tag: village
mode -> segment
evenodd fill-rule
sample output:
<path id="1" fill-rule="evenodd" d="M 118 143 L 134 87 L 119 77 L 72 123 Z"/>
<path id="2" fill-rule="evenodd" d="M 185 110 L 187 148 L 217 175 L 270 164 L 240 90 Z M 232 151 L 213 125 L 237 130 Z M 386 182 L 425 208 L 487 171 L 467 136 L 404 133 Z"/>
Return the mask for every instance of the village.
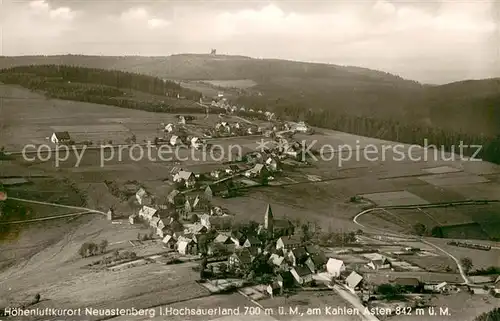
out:
<path id="1" fill-rule="evenodd" d="M 425 311 L 436 306 L 436 299 L 467 295 L 477 296 L 488 302 L 500 298 L 500 277 L 493 273 L 481 273 L 479 266 L 474 272 L 471 261 L 465 272 L 439 248 L 428 243 L 419 236 L 366 228 L 361 223 L 347 229 L 333 225 L 328 226 L 312 217 L 291 215 L 277 203 L 268 201 L 265 210 L 247 218 L 235 206 L 230 210 L 224 206 L 228 200 L 243 200 L 253 192 L 273 187 L 327 181 L 304 152 L 307 138 L 316 131 L 305 123 L 278 120 L 272 113 L 231 106 L 221 93 L 209 103 L 200 101 L 200 107 L 207 114 L 177 115 L 166 121 L 155 119 L 148 124 L 147 132 L 140 129 L 146 125 L 140 123 L 131 131 L 116 133 L 112 131 L 123 124 L 107 125 L 111 130 L 97 133 L 72 131 L 68 126 L 54 126 L 54 132 L 47 139 L 56 147 L 71 145 L 92 147 L 102 143 L 114 146 L 150 144 L 157 146 L 182 147 L 202 154 L 210 151 L 211 145 L 238 142 L 244 147 L 242 155 L 226 155 L 224 159 L 204 164 L 176 161 L 154 167 L 161 170 L 153 179 L 135 180 L 117 177 L 112 172 L 115 164 L 109 165 L 111 173 L 100 172 L 99 179 L 106 189 L 99 195 L 94 196 L 94 208 L 107 212 L 106 229 L 114 238 L 78 244 L 77 254 L 88 270 L 110 273 L 131 273 L 135 269 L 166 266 L 189 270 L 199 276 L 195 282 L 211 294 L 238 293 L 265 308 L 278 302 L 291 307 L 301 301 L 324 296 L 339 298 L 342 304 L 363 312 L 365 320 L 381 319 L 398 315 L 403 311 Z M 379 205 L 375 195 L 345 194 L 345 202 L 360 212 Z M 464 242 L 449 241 L 448 245 L 468 249 L 487 256 L 492 247 Z M 265 147 L 254 143 L 265 138 Z M 12 183 L 12 178 L 3 180 L 4 185 Z M 86 127 L 100 129 L 104 124 Z M 90 171 L 95 164 L 88 162 Z"/>
<path id="2" fill-rule="evenodd" d="M 452 264 L 437 267 L 414 263 L 421 260 L 436 262 L 442 258 L 441 253 L 416 237 L 400 237 L 375 233 L 367 233 L 360 229 L 327 231 L 315 222 L 287 218 L 286 213 L 275 213 L 269 203 L 260 221 L 243 221 L 234 219 L 238 214 L 217 205 L 217 199 L 239 197 L 249 188 L 272 184 L 275 177 L 286 176 L 287 169 L 297 166 L 307 166 L 307 161 L 299 154 L 303 147 L 300 142 L 291 139 L 298 129 L 274 120 L 274 125 L 268 130 L 275 143 L 267 150 L 247 152 L 238 162 L 220 164 L 217 169 L 207 172 L 194 172 L 178 166 L 171 169 L 169 180 L 173 189 L 166 195 L 156 195 L 143 187 L 129 187 L 138 189 L 132 197 L 136 210 L 126 218 L 111 207 L 107 218 L 115 224 L 128 224 L 149 230 L 128 241 L 132 247 L 156 254 L 139 258 L 134 251 L 96 262 L 90 267 L 115 271 L 150 263 L 163 264 L 186 264 L 190 262 L 200 262 L 195 266 L 185 266 L 200 273 L 199 284 L 213 293 L 239 292 L 252 300 L 258 301 L 267 298 L 288 297 L 302 291 L 306 293 L 326 291 L 334 291 L 359 310 L 365 307 L 387 311 L 394 315 L 399 311 L 418 311 L 431 306 L 431 297 L 469 293 L 492 297 L 500 297 L 500 277 L 471 276 L 471 284 L 465 283 Z M 205 142 L 206 137 L 262 134 L 264 129 L 221 121 L 205 133 L 204 139 L 186 135 L 186 125 L 194 119 L 180 115 L 178 124 L 165 124 L 165 140 L 155 140 L 159 144 L 187 144 L 196 150 Z M 83 256 L 89 255 L 85 243 L 80 250 Z"/>

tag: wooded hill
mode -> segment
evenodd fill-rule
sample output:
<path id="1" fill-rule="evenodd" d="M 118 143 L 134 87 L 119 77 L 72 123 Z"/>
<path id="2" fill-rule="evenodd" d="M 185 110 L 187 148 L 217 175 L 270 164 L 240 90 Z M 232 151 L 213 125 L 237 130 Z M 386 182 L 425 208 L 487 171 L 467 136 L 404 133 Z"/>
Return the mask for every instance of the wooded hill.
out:
<path id="1" fill-rule="evenodd" d="M 178 80 L 232 80 L 249 79 L 258 83 L 255 87 L 245 90 L 246 94 L 239 97 L 240 101 L 248 106 L 264 106 L 269 110 L 282 107 L 302 109 L 303 114 L 309 110 L 322 113 L 328 111 L 337 114 L 402 122 L 406 124 L 435 127 L 474 134 L 495 135 L 500 134 L 500 85 L 500 79 L 492 79 L 460 82 L 441 86 L 428 86 L 387 73 L 363 68 L 272 59 L 254 59 L 249 57 L 237 56 L 192 54 L 182 54 L 163 57 L 143 57 L 133 56 L 119 57 L 74 55 L 48 56 L 0 57 L 0 69 L 14 66 L 48 64 L 68 65 L 125 71 Z M 254 95 L 259 91 L 263 96 Z"/>
<path id="2" fill-rule="evenodd" d="M 500 163 L 500 79 L 468 81 L 433 87 L 425 86 L 383 73 L 347 67 L 339 67 L 338 78 L 333 70 L 323 71 L 314 64 L 300 63 L 304 70 L 281 67 L 288 64 L 293 67 L 296 62 L 277 62 L 274 66 L 275 75 L 267 71 L 268 78 L 262 78 L 264 70 L 244 71 L 236 75 L 245 78 L 255 77 L 257 82 L 256 90 L 264 92 L 262 96 L 246 92 L 236 97 L 235 103 L 250 108 L 273 111 L 281 118 L 306 121 L 311 125 L 361 135 L 406 143 L 423 145 L 425 140 L 439 147 L 459 146 L 461 142 L 467 145 L 482 145 L 483 149 L 479 157 L 492 162 Z M 152 111 L 168 112 L 200 112 L 200 106 L 194 104 L 202 94 L 183 88 L 177 83 L 150 76 L 121 71 L 54 65 L 34 65 L 9 68 L 0 71 L 0 82 L 18 84 L 31 89 L 44 91 L 50 97 L 91 102 Z M 215 58 L 202 56 L 204 60 L 225 61 L 245 61 L 263 61 L 273 66 L 272 60 L 257 60 L 244 57 Z M 101 57 L 105 60 L 115 59 L 118 64 L 131 60 L 156 59 L 160 58 L 128 57 L 121 58 Z M 149 93 L 152 99 L 139 100 L 133 92 Z M 91 57 L 83 57 L 79 62 L 92 63 Z M 62 56 L 78 61 L 79 56 Z M 212 76 L 217 75 L 220 71 L 214 69 Z M 177 94 L 187 98 L 177 100 Z M 288 78 L 278 77 L 289 74 Z M 55 57 L 47 57 L 52 61 Z M 97 62 L 102 60 L 94 57 Z"/>
<path id="3" fill-rule="evenodd" d="M 34 65 L 30 66 L 21 66 L 0 70 L 0 83 L 20 85 L 31 90 L 43 92 L 47 97 L 117 106 L 127 108 L 161 112 L 200 112 L 201 108 L 193 102 L 201 97 L 200 93 L 182 87 L 175 82 L 163 80 L 155 77 L 122 71 L 59 65 Z"/>

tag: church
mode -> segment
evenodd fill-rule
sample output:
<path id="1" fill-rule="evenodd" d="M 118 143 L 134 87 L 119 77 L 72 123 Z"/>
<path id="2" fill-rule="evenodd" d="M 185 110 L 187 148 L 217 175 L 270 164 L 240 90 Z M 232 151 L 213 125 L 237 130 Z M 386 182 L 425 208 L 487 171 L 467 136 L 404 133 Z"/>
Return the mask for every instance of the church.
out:
<path id="1" fill-rule="evenodd" d="M 294 227 L 291 221 L 287 219 L 275 219 L 273 214 L 272 209 L 270 204 L 268 204 L 265 214 L 264 219 L 264 229 L 271 233 L 274 236 L 289 236 L 294 234 Z"/>

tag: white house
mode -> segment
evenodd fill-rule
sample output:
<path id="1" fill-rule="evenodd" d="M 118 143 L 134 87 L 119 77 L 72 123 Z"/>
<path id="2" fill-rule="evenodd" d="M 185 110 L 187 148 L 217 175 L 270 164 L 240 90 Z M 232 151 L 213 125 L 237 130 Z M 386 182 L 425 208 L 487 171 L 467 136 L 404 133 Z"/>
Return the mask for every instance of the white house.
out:
<path id="1" fill-rule="evenodd" d="M 327 263 L 326 266 L 327 272 L 333 277 L 339 277 L 341 273 L 345 271 L 345 265 L 343 261 L 332 258 L 330 258 Z"/>
<path id="2" fill-rule="evenodd" d="M 301 245 L 301 241 L 298 237 L 294 237 L 282 236 L 277 240 L 276 245 L 276 249 L 278 250 L 282 249 L 283 250 L 291 250 Z"/>
<path id="3" fill-rule="evenodd" d="M 182 170 L 180 171 L 174 175 L 173 180 L 175 182 L 177 182 L 184 181 L 187 188 L 194 186 L 196 182 L 196 180 L 195 176 L 193 172 L 190 172 Z"/>
<path id="4" fill-rule="evenodd" d="M 52 143 L 57 144 L 62 144 L 69 143 L 71 140 L 71 138 L 68 132 L 66 131 L 62 132 L 55 132 L 51 135 L 50 140 Z"/>
<path id="5" fill-rule="evenodd" d="M 194 149 L 199 149 L 203 145 L 201 141 L 198 137 L 193 137 L 190 142 L 191 143 L 191 147 L 196 148 Z"/>
<path id="6" fill-rule="evenodd" d="M 164 129 L 165 131 L 169 133 L 173 131 L 174 129 L 174 125 L 170 123 L 166 125 Z"/>
<path id="7" fill-rule="evenodd" d="M 135 196 L 138 203 L 138 204 L 143 205 L 150 205 L 151 203 L 151 199 L 148 194 L 145 190 L 144 188 L 140 188 L 136 193 Z"/>
<path id="8" fill-rule="evenodd" d="M 354 271 L 347 277 L 346 281 L 346 285 L 352 290 L 356 289 L 361 283 L 363 279 L 363 277 Z"/>
<path id="9" fill-rule="evenodd" d="M 366 265 L 371 269 L 376 270 L 385 269 L 389 269 L 391 268 L 391 264 L 389 260 L 385 257 L 377 253 L 373 253 L 375 254 L 365 254 L 364 256 L 368 258 L 371 261 Z"/>
<path id="10" fill-rule="evenodd" d="M 149 222 L 154 216 L 157 212 L 157 209 L 151 208 L 153 207 L 144 206 L 140 209 L 139 214 L 139 216 Z"/>

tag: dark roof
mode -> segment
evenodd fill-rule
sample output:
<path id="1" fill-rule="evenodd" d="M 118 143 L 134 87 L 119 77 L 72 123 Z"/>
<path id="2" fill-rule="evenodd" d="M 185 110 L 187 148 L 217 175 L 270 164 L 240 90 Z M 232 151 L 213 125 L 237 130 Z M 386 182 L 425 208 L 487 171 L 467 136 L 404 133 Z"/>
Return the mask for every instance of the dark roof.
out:
<path id="1" fill-rule="evenodd" d="M 261 245 L 262 242 L 255 236 L 251 235 L 250 234 L 247 238 L 247 239 L 251 245 Z"/>
<path id="2" fill-rule="evenodd" d="M 312 274 L 311 270 L 307 267 L 305 266 L 299 266 L 294 268 L 298 275 L 302 277 L 305 276 Z"/>
<path id="3" fill-rule="evenodd" d="M 285 245 L 301 244 L 299 243 L 301 243 L 300 239 L 299 239 L 295 237 L 281 237 L 282 240 Z"/>
<path id="4" fill-rule="evenodd" d="M 241 250 L 234 253 L 240 262 L 240 263 L 245 264 L 249 264 L 252 262 L 252 258 L 251 254 L 248 250 L 244 249 L 245 250 Z"/>
<path id="5" fill-rule="evenodd" d="M 393 282 L 393 283 L 404 286 L 419 286 L 420 284 L 420 283 L 419 279 L 415 278 L 396 278 Z"/>
<path id="6" fill-rule="evenodd" d="M 301 247 L 300 247 L 293 249 L 292 252 L 295 257 L 297 261 L 305 262 L 307 260 L 308 256 L 307 252 L 306 252 L 305 248 Z"/>
<path id="7" fill-rule="evenodd" d="M 279 274 L 278 279 L 282 278 L 281 279 L 285 285 L 286 284 L 293 283 L 294 278 L 290 271 L 284 271 Z"/>
<path id="8" fill-rule="evenodd" d="M 314 254 L 318 254 L 322 251 L 320 249 L 313 245 L 306 245 L 305 248 L 308 254 L 312 255 Z"/>
<path id="9" fill-rule="evenodd" d="M 70 138 L 70 136 L 68 132 L 66 131 L 62 131 L 64 132 L 56 132 L 54 133 L 57 138 L 61 140 L 69 140 Z"/>
<path id="10" fill-rule="evenodd" d="M 326 264 L 327 262 L 326 256 L 325 256 L 321 254 L 315 254 L 317 255 L 312 255 L 310 256 L 311 260 L 316 267 Z"/>

